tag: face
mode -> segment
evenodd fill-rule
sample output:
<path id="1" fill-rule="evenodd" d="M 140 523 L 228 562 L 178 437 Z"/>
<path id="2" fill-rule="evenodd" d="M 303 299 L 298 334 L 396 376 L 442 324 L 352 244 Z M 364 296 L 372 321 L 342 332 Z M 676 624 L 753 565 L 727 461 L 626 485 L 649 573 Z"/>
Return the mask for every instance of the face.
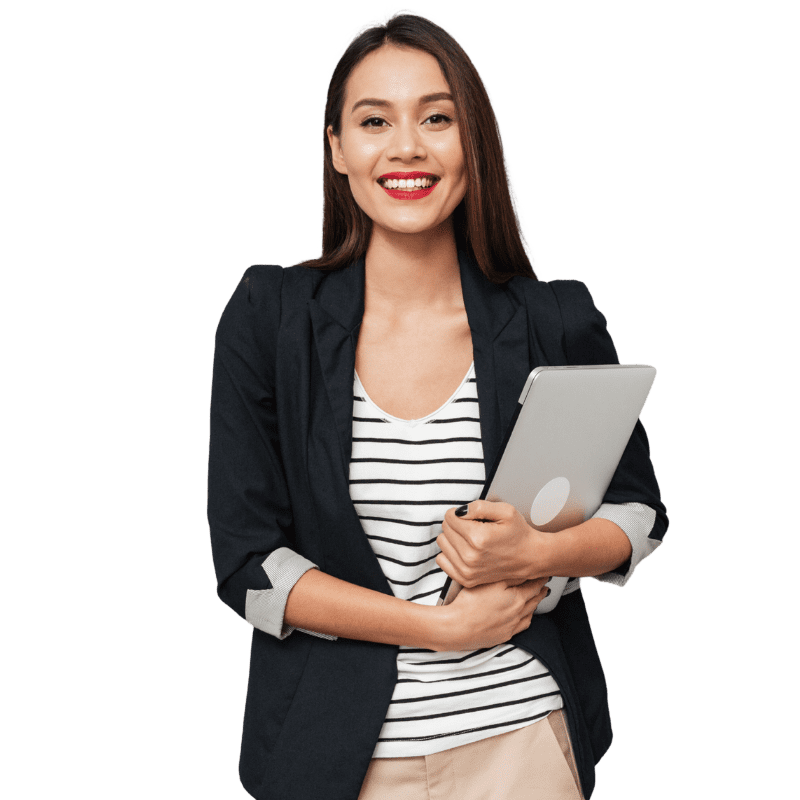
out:
<path id="1" fill-rule="evenodd" d="M 376 226 L 395 233 L 421 233 L 434 229 L 447 220 L 466 193 L 466 175 L 457 119 L 449 87 L 435 58 L 422 51 L 385 45 L 364 58 L 351 73 L 346 88 L 340 137 L 334 136 L 330 125 L 327 131 L 335 169 L 348 177 L 354 199 Z"/>

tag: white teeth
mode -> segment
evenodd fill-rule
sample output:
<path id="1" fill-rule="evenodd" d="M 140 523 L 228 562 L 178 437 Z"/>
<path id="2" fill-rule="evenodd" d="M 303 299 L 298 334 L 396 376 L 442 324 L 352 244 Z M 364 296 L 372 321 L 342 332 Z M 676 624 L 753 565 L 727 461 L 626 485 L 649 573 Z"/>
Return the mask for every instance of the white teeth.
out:
<path id="1" fill-rule="evenodd" d="M 411 190 L 419 188 L 428 188 L 436 182 L 433 178 L 427 177 L 426 178 L 406 179 L 385 179 L 379 182 L 386 188 L 391 189 L 400 189 Z"/>

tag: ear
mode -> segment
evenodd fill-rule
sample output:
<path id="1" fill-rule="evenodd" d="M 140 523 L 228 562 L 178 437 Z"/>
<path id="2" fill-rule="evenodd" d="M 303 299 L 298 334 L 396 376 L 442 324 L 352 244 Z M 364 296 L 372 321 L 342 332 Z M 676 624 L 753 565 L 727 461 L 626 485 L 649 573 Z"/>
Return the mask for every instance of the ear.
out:
<path id="1" fill-rule="evenodd" d="M 333 167 L 340 173 L 347 175 L 348 172 L 343 154 L 341 144 L 341 137 L 333 134 L 333 130 L 330 124 L 326 131 L 332 154 Z"/>

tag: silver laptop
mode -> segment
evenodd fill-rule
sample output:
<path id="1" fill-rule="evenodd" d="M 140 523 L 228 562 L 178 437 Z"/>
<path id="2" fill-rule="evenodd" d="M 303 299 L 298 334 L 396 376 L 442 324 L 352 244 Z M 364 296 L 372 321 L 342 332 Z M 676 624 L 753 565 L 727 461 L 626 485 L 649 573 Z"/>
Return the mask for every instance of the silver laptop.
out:
<path id="1" fill-rule="evenodd" d="M 656 374 L 655 367 L 643 365 L 594 365 L 578 366 L 538 367 L 531 372 L 524 387 L 494 468 L 488 477 L 480 499 L 504 501 L 515 506 L 529 525 L 544 531 L 555 532 L 580 524 L 591 517 L 600 506 L 643 407 Z M 557 605 L 569 576 L 555 576 L 547 583 L 552 592 L 538 606 L 535 613 L 547 613 Z M 437 604 L 451 603 L 462 587 L 448 576 Z"/>

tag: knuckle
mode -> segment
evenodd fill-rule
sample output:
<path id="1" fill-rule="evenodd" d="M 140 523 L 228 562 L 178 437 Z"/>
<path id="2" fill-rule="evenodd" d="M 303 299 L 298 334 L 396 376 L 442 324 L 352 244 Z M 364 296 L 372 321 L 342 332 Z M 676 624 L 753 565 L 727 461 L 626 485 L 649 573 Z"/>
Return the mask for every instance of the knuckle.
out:
<path id="1" fill-rule="evenodd" d="M 468 588 L 473 588 L 477 585 L 476 576 L 472 569 L 467 569 L 462 571 L 462 580 L 458 581 L 464 586 Z"/>

